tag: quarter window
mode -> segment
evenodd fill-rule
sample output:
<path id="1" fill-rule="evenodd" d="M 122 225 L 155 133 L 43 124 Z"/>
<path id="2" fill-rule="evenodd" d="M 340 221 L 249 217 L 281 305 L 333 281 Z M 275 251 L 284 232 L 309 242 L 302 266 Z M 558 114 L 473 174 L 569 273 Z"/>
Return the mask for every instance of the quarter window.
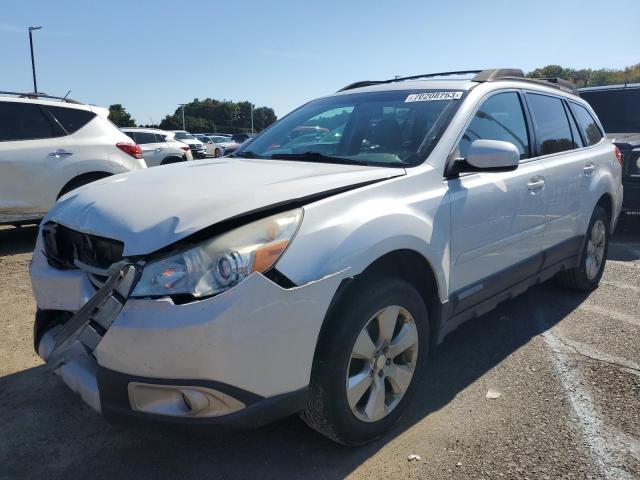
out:
<path id="1" fill-rule="evenodd" d="M 494 95 L 485 101 L 476 113 L 459 144 L 459 157 L 466 158 L 472 142 L 480 139 L 505 141 L 514 144 L 520 152 L 520 159 L 525 159 L 529 157 L 529 143 L 526 123 L 518 93 L 514 92 L 507 92 Z"/>
<path id="2" fill-rule="evenodd" d="M 52 115 L 53 115 L 69 135 L 74 133 L 84 126 L 95 117 L 95 113 L 85 110 L 60 107 L 46 107 Z"/>
<path id="3" fill-rule="evenodd" d="M 528 93 L 527 96 L 529 104 L 531 108 L 534 126 L 540 155 L 546 155 L 565 151 L 577 148 L 576 142 L 574 142 L 566 112 L 560 98 L 544 95 Z"/>
<path id="4" fill-rule="evenodd" d="M 56 129 L 53 124 L 42 111 L 38 105 L 25 103 L 0 102 L 0 141 L 23 140 L 42 139 L 55 137 L 63 135 L 58 128 Z"/>
<path id="5" fill-rule="evenodd" d="M 604 137 L 598 125 L 587 109 L 582 106 L 575 103 L 571 102 L 571 106 L 584 137 L 586 140 L 588 145 L 593 145 L 599 142 Z"/>

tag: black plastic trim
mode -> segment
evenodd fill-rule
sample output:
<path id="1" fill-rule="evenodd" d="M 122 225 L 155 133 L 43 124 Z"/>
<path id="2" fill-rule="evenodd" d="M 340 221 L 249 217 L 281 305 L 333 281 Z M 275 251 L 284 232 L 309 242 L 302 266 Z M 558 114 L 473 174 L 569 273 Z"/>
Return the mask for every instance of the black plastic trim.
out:
<path id="1" fill-rule="evenodd" d="M 144 383 L 156 385 L 170 385 L 189 386 L 209 388 L 231 396 L 248 406 L 264 399 L 264 397 L 230 385 L 215 381 L 196 379 L 182 379 L 176 378 L 169 379 L 144 377 L 131 375 L 115 371 L 99 366 L 97 376 L 99 389 L 101 398 L 101 403 L 110 405 L 115 408 L 126 409 L 131 409 L 128 394 L 128 384 L 132 382 Z"/>
<path id="2" fill-rule="evenodd" d="M 440 322 L 441 326 L 438 343 L 442 341 L 446 335 L 468 320 L 482 315 L 493 309 L 500 303 L 523 293 L 533 285 L 546 281 L 562 270 L 573 268 L 577 266 L 579 262 L 585 236 L 581 235 L 571 238 L 559 244 L 503 270 L 451 294 L 447 303 L 441 305 L 441 310 Z"/>
<path id="3" fill-rule="evenodd" d="M 102 413 L 108 422 L 115 424 L 134 425 L 164 424 L 195 428 L 202 427 L 206 428 L 215 427 L 217 432 L 229 430 L 242 430 L 258 427 L 301 411 L 306 406 L 309 390 L 308 386 L 294 391 L 266 398 L 220 382 L 202 380 L 158 379 L 134 376 L 114 371 L 98 366 L 98 381 Z M 165 385 L 200 386 L 211 388 L 234 397 L 247 405 L 244 409 L 224 416 L 195 418 L 168 416 L 138 412 L 131 409 L 128 398 L 128 386 L 129 382 L 136 382 Z"/>

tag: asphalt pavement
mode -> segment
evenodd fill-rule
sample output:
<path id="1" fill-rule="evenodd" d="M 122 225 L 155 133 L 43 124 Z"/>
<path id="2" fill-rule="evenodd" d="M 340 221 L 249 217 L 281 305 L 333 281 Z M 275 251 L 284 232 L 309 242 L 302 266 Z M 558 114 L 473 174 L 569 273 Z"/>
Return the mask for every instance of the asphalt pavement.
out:
<path id="1" fill-rule="evenodd" d="M 356 449 L 339 446 L 310 430 L 295 416 L 257 430 L 231 435 L 192 435 L 161 430 L 111 426 L 82 403 L 33 353 L 31 334 L 34 310 L 26 268 L 35 239 L 35 228 L 0 228 L 0 479 L 29 478 L 191 478 L 332 479 L 339 478 L 600 479 L 630 480 L 640 478 L 640 226 L 630 224 L 615 235 L 601 287 L 589 295 L 566 290 L 551 282 L 534 288 L 488 314 L 461 327 L 435 350 L 411 408 L 394 431 L 375 443 Z M 407 460 L 408 455 L 419 455 L 420 460 Z"/>

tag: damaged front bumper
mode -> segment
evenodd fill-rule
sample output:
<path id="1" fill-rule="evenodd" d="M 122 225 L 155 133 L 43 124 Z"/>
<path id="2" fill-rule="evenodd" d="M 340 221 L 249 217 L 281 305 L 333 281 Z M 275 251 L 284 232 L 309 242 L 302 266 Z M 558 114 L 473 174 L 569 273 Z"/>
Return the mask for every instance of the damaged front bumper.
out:
<path id="1" fill-rule="evenodd" d="M 87 404 L 113 421 L 134 417 L 193 424 L 255 426 L 298 411 L 304 407 L 317 338 L 329 304 L 346 272 L 340 272 L 299 287 L 282 288 L 260 274 L 253 274 L 230 290 L 211 298 L 178 305 L 169 298 L 155 299 L 128 298 L 139 276 L 139 266 L 123 263 L 113 267 L 107 282 L 97 291 L 82 270 L 58 270 L 49 266 L 41 251 L 36 247 L 30 270 L 38 310 L 34 335 L 37 352 Z"/>

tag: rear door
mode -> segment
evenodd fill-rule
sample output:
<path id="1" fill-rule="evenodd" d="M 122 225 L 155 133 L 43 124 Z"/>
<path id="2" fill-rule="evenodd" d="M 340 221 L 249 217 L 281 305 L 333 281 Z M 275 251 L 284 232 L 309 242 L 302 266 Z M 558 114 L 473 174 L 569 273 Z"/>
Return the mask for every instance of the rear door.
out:
<path id="1" fill-rule="evenodd" d="M 450 189 L 452 230 L 451 235 L 451 282 L 450 289 L 453 293 L 454 314 L 462 313 L 466 309 L 495 295 L 537 272 L 541 264 L 541 253 L 545 224 L 546 172 L 543 164 L 532 157 L 530 127 L 525 114 L 523 96 L 518 90 L 496 92 L 483 101 L 462 136 L 455 155 L 464 159 L 472 141 L 479 139 L 501 140 L 513 143 L 520 152 L 520 164 L 516 170 L 509 172 L 482 172 L 462 174 L 459 178 L 447 180 Z"/>
<path id="2" fill-rule="evenodd" d="M 547 179 L 546 183 L 547 199 L 546 226 L 543 247 L 547 255 L 546 267 L 573 255 L 581 246 L 581 240 L 577 232 L 578 219 L 581 209 L 580 203 L 586 167 L 593 166 L 589 161 L 589 153 L 582 150 L 582 140 L 574 122 L 573 117 L 562 97 L 542 93 L 526 92 L 526 98 L 531 114 L 536 140 L 536 155 L 547 171 Z"/>
<path id="3" fill-rule="evenodd" d="M 9 215 L 27 215 L 40 216 L 45 213 L 55 201 L 63 186 L 77 174 L 77 162 L 73 147 L 61 126 L 40 106 L 32 103 L 10 102 L 0 102 L 0 212 L 5 218 Z"/>
<path id="4" fill-rule="evenodd" d="M 157 141 L 159 140 L 153 132 L 139 132 L 134 132 L 134 137 L 137 144 L 142 147 L 144 160 L 148 167 L 151 167 L 160 165 L 164 157 L 165 151 L 167 147 L 166 143 Z"/>

